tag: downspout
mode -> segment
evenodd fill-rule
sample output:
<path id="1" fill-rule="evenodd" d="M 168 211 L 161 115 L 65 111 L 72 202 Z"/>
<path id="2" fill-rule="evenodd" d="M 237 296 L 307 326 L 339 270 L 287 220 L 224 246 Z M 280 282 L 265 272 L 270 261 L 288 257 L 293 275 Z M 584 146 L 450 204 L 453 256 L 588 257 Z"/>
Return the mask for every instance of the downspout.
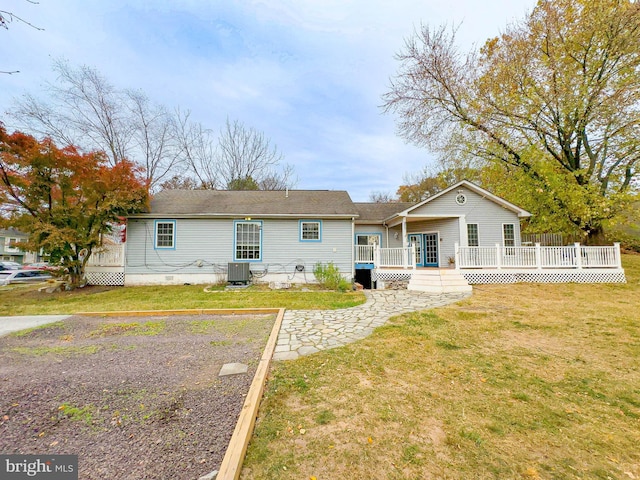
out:
<path id="1" fill-rule="evenodd" d="M 386 229 L 386 245 L 388 249 L 389 247 L 389 228 L 385 221 L 384 223 L 383 221 L 383 225 Z"/>
<path id="2" fill-rule="evenodd" d="M 355 217 L 352 217 L 352 243 L 351 254 L 352 276 L 352 281 L 355 281 L 355 250 L 356 246 L 355 241 Z"/>

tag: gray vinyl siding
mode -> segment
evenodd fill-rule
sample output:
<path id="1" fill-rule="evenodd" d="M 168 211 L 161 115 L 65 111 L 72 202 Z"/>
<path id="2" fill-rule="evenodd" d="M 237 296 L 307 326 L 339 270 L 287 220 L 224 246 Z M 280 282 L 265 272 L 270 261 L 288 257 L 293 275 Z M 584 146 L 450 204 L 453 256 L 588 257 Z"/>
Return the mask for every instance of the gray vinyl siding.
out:
<path id="1" fill-rule="evenodd" d="M 479 241 L 479 246 L 492 246 L 496 244 L 503 245 L 502 230 L 504 223 L 514 224 L 515 240 L 516 246 L 521 245 L 520 232 L 520 222 L 517 214 L 472 191 L 465 188 L 460 188 L 467 197 L 467 202 L 463 205 L 458 205 L 455 200 L 458 189 L 450 192 L 434 200 L 411 212 L 412 215 L 424 214 L 429 215 L 450 215 L 463 216 L 465 223 L 478 223 Z M 466 237 L 464 242 L 459 239 L 454 240 L 466 245 Z M 455 237 L 460 237 L 457 230 Z M 451 243 L 445 239 L 444 243 Z M 453 248 L 453 242 L 450 247 Z"/>
<path id="2" fill-rule="evenodd" d="M 179 219 L 163 218 L 158 220 L 175 220 L 175 249 L 154 249 L 154 219 L 130 219 L 127 228 L 127 243 L 125 272 L 129 274 L 178 273 L 213 273 L 224 271 L 228 263 L 234 261 L 234 219 Z M 267 269 L 271 273 L 292 273 L 297 265 L 305 265 L 305 273 L 311 273 L 316 262 L 326 263 L 332 261 L 344 274 L 352 273 L 352 227 L 351 220 L 322 220 L 321 241 L 303 242 L 299 240 L 299 219 L 268 219 L 252 218 L 252 222 L 262 221 L 262 245 L 260 261 L 251 261 L 252 269 L 259 270 Z"/>
<path id="3" fill-rule="evenodd" d="M 389 243 L 388 248 L 399 248 L 403 246 L 402 231 L 401 225 L 397 227 L 389 228 Z M 397 238 L 395 237 L 397 233 Z"/>

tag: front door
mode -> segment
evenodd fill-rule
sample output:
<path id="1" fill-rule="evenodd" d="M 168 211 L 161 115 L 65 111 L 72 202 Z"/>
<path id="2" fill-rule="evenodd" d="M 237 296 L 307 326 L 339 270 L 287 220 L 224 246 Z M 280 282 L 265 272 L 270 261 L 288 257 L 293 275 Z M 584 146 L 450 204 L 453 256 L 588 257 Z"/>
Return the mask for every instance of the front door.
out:
<path id="1" fill-rule="evenodd" d="M 427 233 L 423 234 L 424 252 L 424 266 L 431 267 L 438 267 L 438 233 Z"/>
<path id="2" fill-rule="evenodd" d="M 410 234 L 408 237 L 410 243 L 415 245 L 416 259 L 416 266 L 431 267 L 438 267 L 438 233 L 426 233 L 424 234 Z"/>

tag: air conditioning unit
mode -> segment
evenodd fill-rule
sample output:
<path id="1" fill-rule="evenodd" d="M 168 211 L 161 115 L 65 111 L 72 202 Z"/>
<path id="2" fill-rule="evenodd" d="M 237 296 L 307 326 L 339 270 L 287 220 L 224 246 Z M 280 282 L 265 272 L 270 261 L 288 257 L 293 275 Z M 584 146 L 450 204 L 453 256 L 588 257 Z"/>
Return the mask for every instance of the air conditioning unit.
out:
<path id="1" fill-rule="evenodd" d="M 246 262 L 235 262 L 231 263 L 228 263 L 228 283 L 243 283 L 247 284 L 250 279 L 250 264 Z"/>

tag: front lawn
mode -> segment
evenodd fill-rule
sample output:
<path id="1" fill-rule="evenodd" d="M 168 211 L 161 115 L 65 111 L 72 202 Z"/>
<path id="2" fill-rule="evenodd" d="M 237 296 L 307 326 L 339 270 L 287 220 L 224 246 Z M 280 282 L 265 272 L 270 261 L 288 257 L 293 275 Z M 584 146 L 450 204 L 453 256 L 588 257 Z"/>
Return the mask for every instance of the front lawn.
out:
<path id="1" fill-rule="evenodd" d="M 348 292 L 344 293 L 318 290 L 311 287 L 304 290 L 270 290 L 265 287 L 257 286 L 227 291 L 221 287 L 207 288 L 207 292 L 204 285 L 126 287 L 87 287 L 73 291 L 50 294 L 38 291 L 38 286 L 9 285 L 5 287 L 0 287 L 0 315 L 29 315 L 132 310 L 246 308 L 257 308 L 262 307 L 296 309 L 329 309 L 346 308 L 363 303 L 366 297 L 360 292 Z"/>
<path id="2" fill-rule="evenodd" d="M 363 341 L 296 360 L 275 364 L 241 477 L 245 479 L 334 479 L 338 478 L 403 479 L 640 479 L 640 256 L 624 256 L 628 284 L 487 285 L 474 287 L 474 296 L 455 305 L 429 311 L 398 316 Z"/>

